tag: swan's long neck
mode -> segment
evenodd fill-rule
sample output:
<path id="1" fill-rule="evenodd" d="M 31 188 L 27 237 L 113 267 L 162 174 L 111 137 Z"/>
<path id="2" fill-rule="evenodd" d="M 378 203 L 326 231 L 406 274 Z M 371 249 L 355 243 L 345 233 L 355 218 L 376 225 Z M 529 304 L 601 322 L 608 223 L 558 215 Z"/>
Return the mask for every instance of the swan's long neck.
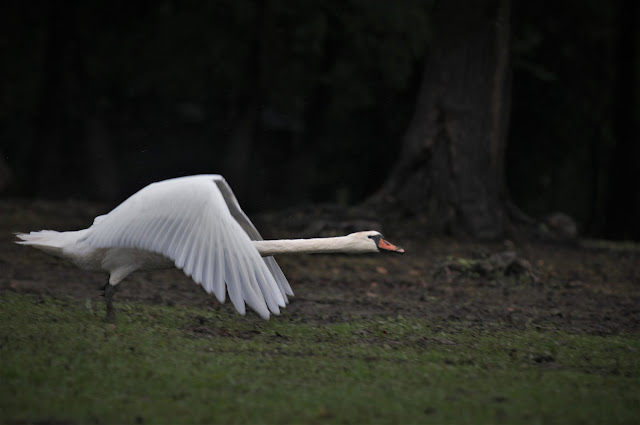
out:
<path id="1" fill-rule="evenodd" d="M 262 256 L 268 256 L 286 254 L 303 253 L 348 253 L 369 252 L 369 249 L 364 249 L 353 242 L 353 240 L 346 236 L 338 237 L 307 239 L 272 240 L 256 241 L 252 241 Z"/>

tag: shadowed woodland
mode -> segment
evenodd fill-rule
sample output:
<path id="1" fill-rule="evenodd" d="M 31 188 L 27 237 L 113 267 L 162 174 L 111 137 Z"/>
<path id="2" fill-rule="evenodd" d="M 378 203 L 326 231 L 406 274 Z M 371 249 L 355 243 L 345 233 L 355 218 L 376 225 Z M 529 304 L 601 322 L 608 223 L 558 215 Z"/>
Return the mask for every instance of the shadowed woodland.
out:
<path id="1" fill-rule="evenodd" d="M 225 175 L 248 211 L 262 211 L 320 202 L 346 206 L 362 204 L 401 217 L 423 217 L 422 232 L 497 238 L 531 218 L 542 222 L 550 214 L 561 212 L 573 218 L 583 235 L 637 240 L 639 204 L 638 129 L 638 5 L 634 1 L 530 3 L 502 1 L 469 2 L 379 1 L 322 1 L 305 3 L 283 0 L 207 2 L 35 2 L 13 4 L 1 19 L 3 66 L 0 137 L 2 194 L 12 198 L 83 199 L 115 204 L 150 182 L 181 175 L 216 172 Z"/>
<path id="2" fill-rule="evenodd" d="M 640 3 L 632 0 L 531 2 L 503 0 L 369 0 L 57 1 L 34 0 L 6 5 L 0 15 L 0 414 L 1 423 L 587 423 L 637 423 L 640 403 L 640 289 L 639 95 Z M 241 317 L 228 300 L 223 305 L 179 269 L 133 273 L 118 285 L 116 323 L 105 322 L 105 275 L 90 273 L 30 247 L 16 245 L 15 231 L 83 229 L 150 182 L 198 173 L 222 174 L 265 239 L 328 237 L 374 228 L 405 250 L 405 255 L 284 255 L 276 257 L 295 294 L 285 309 L 265 322 L 251 310 Z"/>

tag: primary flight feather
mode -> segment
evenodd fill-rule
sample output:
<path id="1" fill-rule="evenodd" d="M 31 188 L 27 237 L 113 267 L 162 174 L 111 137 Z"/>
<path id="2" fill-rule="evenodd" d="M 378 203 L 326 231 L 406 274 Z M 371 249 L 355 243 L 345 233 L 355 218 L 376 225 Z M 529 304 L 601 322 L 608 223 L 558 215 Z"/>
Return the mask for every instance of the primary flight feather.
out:
<path id="1" fill-rule="evenodd" d="M 96 217 L 92 226 L 87 229 L 69 232 L 43 231 L 16 234 L 22 244 L 31 245 L 56 256 L 67 258 L 83 269 L 108 272 L 110 276 L 105 289 L 108 319 L 114 320 L 112 297 L 121 281 L 133 271 L 177 267 L 220 301 L 224 303 L 226 292 L 239 313 L 245 315 L 245 303 L 262 317 L 268 320 L 270 313 L 277 315 L 288 302 L 287 295 L 293 295 L 290 285 L 272 255 L 288 253 L 333 252 L 370 252 L 389 251 L 403 253 L 403 250 L 385 241 L 377 231 L 359 232 L 342 237 L 330 238 L 264 241 L 258 231 L 240 207 L 230 187 L 221 175 L 199 175 L 172 179 L 150 184 L 130 197 L 108 214 Z"/>

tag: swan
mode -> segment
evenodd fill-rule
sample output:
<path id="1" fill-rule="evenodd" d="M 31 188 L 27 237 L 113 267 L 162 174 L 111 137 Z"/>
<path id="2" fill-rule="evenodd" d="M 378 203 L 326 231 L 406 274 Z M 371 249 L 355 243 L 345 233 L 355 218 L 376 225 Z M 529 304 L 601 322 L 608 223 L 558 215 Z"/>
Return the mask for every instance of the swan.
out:
<path id="1" fill-rule="evenodd" d="M 288 302 L 287 296 L 293 296 L 293 291 L 273 255 L 300 253 L 363 253 L 386 252 L 404 253 L 403 249 L 390 243 L 377 231 L 358 232 L 340 237 L 280 240 L 264 240 L 241 208 L 230 187 L 222 176 L 213 174 L 181 177 L 153 183 L 141 189 L 107 214 L 96 217 L 91 227 L 82 230 L 62 232 L 47 230 L 17 233 L 18 244 L 28 245 L 53 255 L 67 259 L 83 270 L 109 273 L 108 283 L 103 287 L 106 303 L 107 321 L 115 321 L 115 313 L 112 300 L 119 283 L 134 271 L 161 269 L 176 267 L 224 304 L 226 292 L 239 315 L 246 315 L 245 304 L 266 320 L 272 314 L 278 315 Z"/>

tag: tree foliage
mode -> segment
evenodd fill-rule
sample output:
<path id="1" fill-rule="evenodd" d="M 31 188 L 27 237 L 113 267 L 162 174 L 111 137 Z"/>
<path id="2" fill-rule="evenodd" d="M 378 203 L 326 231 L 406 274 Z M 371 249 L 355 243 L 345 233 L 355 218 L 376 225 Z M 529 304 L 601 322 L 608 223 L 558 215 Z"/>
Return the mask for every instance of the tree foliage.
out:
<path id="1" fill-rule="evenodd" d="M 309 201 L 359 202 L 380 187 L 397 155 L 415 105 L 423 64 L 431 45 L 431 1 L 333 0 L 298 2 L 291 0 L 252 0 L 95 2 L 34 0 L 7 5 L 0 16 L 0 50 L 3 60 L 0 77 L 0 150 L 11 171 L 12 183 L 4 192 L 10 195 L 120 199 L 152 180 L 189 173 L 229 171 L 232 141 L 243 139 L 241 169 L 249 182 L 241 195 L 251 209 Z M 617 142 L 637 137 L 637 76 L 622 73 L 637 55 L 632 44 L 622 42 L 624 22 L 638 22 L 637 10 L 629 0 L 611 2 L 564 0 L 552 4 L 514 1 L 512 30 L 513 102 L 506 158 L 506 181 L 511 198 L 527 212 L 536 216 L 559 210 L 574 216 L 588 233 L 606 233 L 612 213 L 603 204 L 634 210 L 611 199 L 617 181 L 634 181 L 636 174 L 611 178 L 618 158 L 633 157 L 634 151 Z M 636 29 L 626 40 L 639 38 Z M 251 131 L 241 135 L 246 122 Z"/>
<path id="2" fill-rule="evenodd" d="M 252 146 L 250 166 L 254 173 L 268 174 L 272 164 L 262 162 L 277 151 L 280 158 L 295 160 L 297 156 L 320 159 L 308 165 L 319 180 L 312 192 L 331 197 L 324 187 L 346 179 L 355 181 L 351 163 L 365 151 L 372 159 L 395 152 L 394 140 L 400 136 L 411 107 L 412 83 L 428 41 L 428 7 L 423 1 L 401 0 L 390 7 L 386 2 L 343 1 L 329 0 L 301 3 L 290 0 L 221 0 L 209 2 L 71 2 L 67 9 L 69 25 L 63 29 L 65 40 L 60 67 L 77 67 L 84 80 L 75 87 L 90 109 L 96 109 L 104 119 L 118 157 L 118 168 L 126 183 L 167 173 L 224 169 L 224 154 L 235 120 L 256 96 L 260 104 L 260 140 Z M 6 121 L 4 139 L 12 140 L 5 149 L 13 165 L 25 161 L 37 135 L 22 131 L 39 118 L 33 114 L 41 100 L 48 72 L 44 59 L 55 6 L 43 1 L 34 7 L 17 5 L 3 30 L 10 49 L 3 92 L 7 92 L 2 107 Z M 378 181 L 361 181 L 352 189 L 360 198 L 385 176 L 380 174 Z M 37 194 L 37 187 L 22 187 L 18 191 Z M 256 60 L 256 39 L 260 43 L 262 59 Z"/>

